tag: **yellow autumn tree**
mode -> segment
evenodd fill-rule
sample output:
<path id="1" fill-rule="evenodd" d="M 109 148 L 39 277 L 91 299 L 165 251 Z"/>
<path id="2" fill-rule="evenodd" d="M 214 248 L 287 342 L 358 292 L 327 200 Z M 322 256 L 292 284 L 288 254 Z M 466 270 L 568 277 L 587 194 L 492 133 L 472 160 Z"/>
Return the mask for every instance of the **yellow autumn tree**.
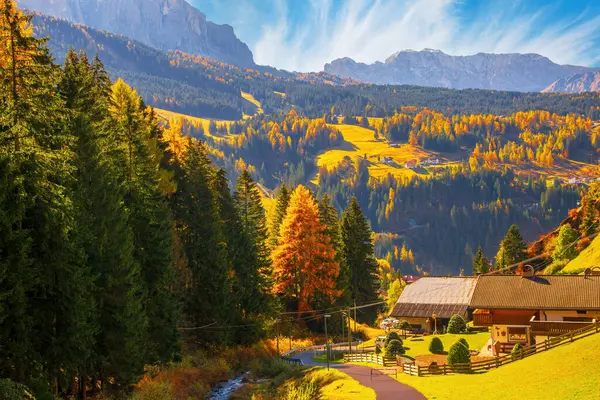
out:
<path id="1" fill-rule="evenodd" d="M 291 197 L 287 212 L 280 229 L 280 236 L 278 244 L 272 254 L 273 263 L 274 287 L 275 293 L 281 295 L 298 304 L 298 311 L 311 311 L 311 304 L 317 295 L 324 295 L 333 300 L 339 295 L 336 284 L 340 269 L 339 264 L 334 261 L 336 253 L 328 237 L 325 233 L 326 226 L 320 222 L 318 205 L 311 193 L 302 184 L 296 188 Z"/>

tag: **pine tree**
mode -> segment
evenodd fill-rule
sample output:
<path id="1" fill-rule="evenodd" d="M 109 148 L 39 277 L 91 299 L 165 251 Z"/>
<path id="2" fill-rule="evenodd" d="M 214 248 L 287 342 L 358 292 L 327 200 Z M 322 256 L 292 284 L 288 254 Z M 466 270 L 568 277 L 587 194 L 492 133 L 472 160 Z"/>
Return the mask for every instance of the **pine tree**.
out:
<path id="1" fill-rule="evenodd" d="M 480 274 L 484 274 L 489 272 L 489 263 L 487 259 L 486 259 L 482 249 L 481 246 L 480 246 L 473 260 L 473 272 L 476 273 Z"/>
<path id="2" fill-rule="evenodd" d="M 281 224 L 286 214 L 290 199 L 290 193 L 284 182 L 280 187 L 276 202 L 275 210 L 272 219 L 270 228 L 270 238 L 269 240 L 270 248 L 273 249 L 277 246 L 279 238 Z"/>
<path id="3" fill-rule="evenodd" d="M 161 176 L 159 166 L 161 153 L 157 146 L 161 133 L 153 112 L 147 109 L 138 94 L 121 79 L 112 86 L 111 111 L 116 134 L 115 144 L 125 160 L 124 167 L 121 171 L 125 193 L 125 203 L 130 211 L 130 219 L 134 240 L 134 257 L 140 266 L 144 292 L 144 309 L 148 318 L 148 331 L 147 362 L 165 362 L 171 360 L 178 351 L 177 314 L 177 305 L 169 287 L 172 281 L 172 244 L 171 217 L 167 202 L 160 189 Z"/>
<path id="4" fill-rule="evenodd" d="M 190 140 L 187 146 L 188 150 L 176 168 L 177 190 L 172 199 L 177 233 L 187 264 L 188 275 L 185 285 L 184 303 L 185 319 L 190 323 L 199 326 L 227 321 L 230 303 L 226 300 L 230 288 L 228 263 L 223 231 L 215 194 L 211 186 L 214 172 L 211 167 L 204 145 L 198 141 Z M 195 332 L 199 339 L 210 341 L 229 340 L 227 337 L 213 335 L 209 332 L 199 330 Z"/>
<path id="5" fill-rule="evenodd" d="M 46 378 L 49 390 L 58 395 L 58 382 L 72 378 L 82 365 L 78 353 L 89 354 L 93 332 L 91 317 L 93 305 L 85 295 L 92 281 L 84 258 L 75 243 L 76 230 L 75 215 L 70 190 L 72 184 L 73 154 L 68 148 L 72 138 L 65 124 L 64 103 L 58 94 L 59 68 L 53 64 L 44 40 L 34 38 L 29 16 L 24 15 L 16 6 L 15 1 L 1 0 L 0 5 L 0 128 L 0 242 L 0 303 L 3 311 L 0 317 L 0 374 L 20 382 L 30 383 L 32 379 Z"/>
<path id="6" fill-rule="evenodd" d="M 266 278 L 271 276 L 272 267 L 271 266 L 270 252 L 268 246 L 268 231 L 265 212 L 262 205 L 261 194 L 256 184 L 252 179 L 249 172 L 246 169 L 239 177 L 236 186 L 234 196 L 234 202 L 242 223 L 242 228 L 251 240 L 256 249 L 256 253 L 261 266 L 260 271 Z"/>
<path id="7" fill-rule="evenodd" d="M 354 196 L 349 206 L 343 213 L 342 221 L 343 260 L 344 266 L 343 271 L 347 271 L 349 284 L 349 298 L 354 302 L 361 305 L 377 301 L 379 287 L 377 273 L 377 262 L 374 253 L 374 248 L 371 229 Z M 377 307 L 371 307 L 364 310 L 358 316 L 361 322 L 373 323 L 377 314 Z"/>
<path id="8" fill-rule="evenodd" d="M 292 195 L 286 216 L 283 221 L 279 243 L 272 255 L 273 260 L 275 283 L 275 292 L 281 295 L 287 300 L 288 304 L 301 311 L 309 311 L 318 296 L 326 296 L 332 301 L 340 294 L 336 289 L 336 283 L 339 272 L 339 264 L 335 262 L 335 251 L 325 232 L 326 228 L 319 220 L 319 213 L 318 206 L 314 198 L 304 186 L 300 185 L 295 190 Z"/>
<path id="9" fill-rule="evenodd" d="M 232 272 L 231 289 L 228 298 L 232 302 L 230 315 L 233 322 L 239 325 L 248 325 L 236 330 L 234 340 L 238 343 L 252 343 L 262 334 L 260 324 L 256 322 L 263 316 L 269 315 L 273 306 L 267 279 L 261 272 L 261 264 L 258 257 L 257 248 L 247 233 L 242 227 L 242 222 L 234 203 L 224 169 L 219 169 L 214 175 L 213 185 L 222 228 L 227 246 L 228 269 Z"/>
<path id="10" fill-rule="evenodd" d="M 504 239 L 502 240 L 500 249 L 496 257 L 497 268 L 500 269 L 516 264 L 527 258 L 527 244 L 523 239 L 517 226 L 513 224 L 509 229 Z"/>

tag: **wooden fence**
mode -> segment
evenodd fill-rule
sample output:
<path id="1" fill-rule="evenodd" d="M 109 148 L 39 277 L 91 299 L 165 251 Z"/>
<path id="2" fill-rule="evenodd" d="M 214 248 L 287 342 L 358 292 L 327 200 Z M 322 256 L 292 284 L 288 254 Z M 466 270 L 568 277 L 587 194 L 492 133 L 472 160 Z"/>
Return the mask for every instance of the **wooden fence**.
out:
<path id="1" fill-rule="evenodd" d="M 384 367 L 397 365 L 397 360 L 393 357 L 384 357 L 384 356 L 372 353 L 355 353 L 351 354 L 344 354 L 344 361 L 349 362 L 365 362 L 372 363 L 384 366 Z"/>
<path id="2" fill-rule="evenodd" d="M 452 373 L 469 373 L 484 372 L 494 368 L 498 368 L 503 365 L 525 358 L 540 352 L 549 350 L 575 341 L 594 334 L 600 333 L 600 322 L 596 322 L 585 327 L 575 330 L 564 335 L 551 338 L 532 346 L 524 347 L 522 351 L 517 354 L 507 354 L 503 356 L 498 356 L 493 359 L 463 364 L 445 365 L 438 365 L 420 366 L 411 361 L 400 362 L 399 370 L 405 374 L 417 376 L 440 375 L 446 375 Z M 372 354 L 344 354 L 344 361 L 365 362 L 381 365 L 385 367 L 396 364 L 397 360 L 393 358 L 387 358 L 380 355 L 376 355 Z"/>

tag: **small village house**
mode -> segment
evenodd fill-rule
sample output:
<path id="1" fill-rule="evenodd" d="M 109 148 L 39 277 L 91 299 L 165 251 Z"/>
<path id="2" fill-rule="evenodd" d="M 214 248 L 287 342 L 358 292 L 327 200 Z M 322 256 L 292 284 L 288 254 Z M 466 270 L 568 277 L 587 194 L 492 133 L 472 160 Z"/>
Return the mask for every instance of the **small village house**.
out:
<path id="1" fill-rule="evenodd" d="M 600 319 L 600 275 L 594 275 L 589 271 L 584 275 L 524 275 L 484 275 L 479 277 L 470 305 L 473 310 L 473 326 L 490 327 L 491 343 L 496 354 L 510 352 L 517 343 L 523 346 L 539 343 L 555 336 L 560 336 L 584 327 Z"/>
<path id="2" fill-rule="evenodd" d="M 405 162 L 405 168 L 412 169 L 413 169 L 417 168 L 417 164 L 418 164 L 417 160 L 409 160 Z"/>
<path id="3" fill-rule="evenodd" d="M 453 315 L 457 314 L 462 316 L 467 322 L 471 318 L 469 307 L 477 280 L 477 277 L 421 277 L 405 288 L 390 315 L 395 318 L 407 321 L 415 329 L 430 333 L 437 329 L 440 333 Z"/>

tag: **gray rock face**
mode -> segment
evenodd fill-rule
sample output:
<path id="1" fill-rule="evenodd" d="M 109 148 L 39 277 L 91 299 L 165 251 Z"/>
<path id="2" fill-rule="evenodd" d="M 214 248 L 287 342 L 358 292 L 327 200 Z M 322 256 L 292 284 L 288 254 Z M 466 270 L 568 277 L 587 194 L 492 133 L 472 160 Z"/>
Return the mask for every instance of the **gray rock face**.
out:
<path id="1" fill-rule="evenodd" d="M 253 56 L 247 45 L 240 41 L 235 35 L 232 27 L 228 25 L 219 25 L 206 20 L 206 16 L 184 0 L 17 0 L 22 7 L 67 20 L 84 24 L 94 28 L 126 36 L 150 46 L 163 50 L 175 49 L 216 59 L 231 64 L 243 66 L 254 66 Z"/>
<path id="2" fill-rule="evenodd" d="M 438 50 L 425 49 L 421 51 L 401 51 L 392 55 L 384 62 L 376 62 L 370 65 L 356 62 L 349 58 L 338 59 L 325 65 L 324 71 L 331 74 L 355 79 L 366 83 L 383 84 L 404 84 L 462 89 L 469 88 L 518 91 L 524 92 L 541 91 L 557 79 L 577 73 L 593 72 L 591 68 L 567 65 L 559 65 L 538 54 L 496 54 L 480 53 L 469 56 L 450 56 Z"/>
<path id="3" fill-rule="evenodd" d="M 566 78 L 559 79 L 543 90 L 543 92 L 567 92 L 576 93 L 600 91 L 600 74 L 599 70 L 594 72 L 578 73 Z"/>

